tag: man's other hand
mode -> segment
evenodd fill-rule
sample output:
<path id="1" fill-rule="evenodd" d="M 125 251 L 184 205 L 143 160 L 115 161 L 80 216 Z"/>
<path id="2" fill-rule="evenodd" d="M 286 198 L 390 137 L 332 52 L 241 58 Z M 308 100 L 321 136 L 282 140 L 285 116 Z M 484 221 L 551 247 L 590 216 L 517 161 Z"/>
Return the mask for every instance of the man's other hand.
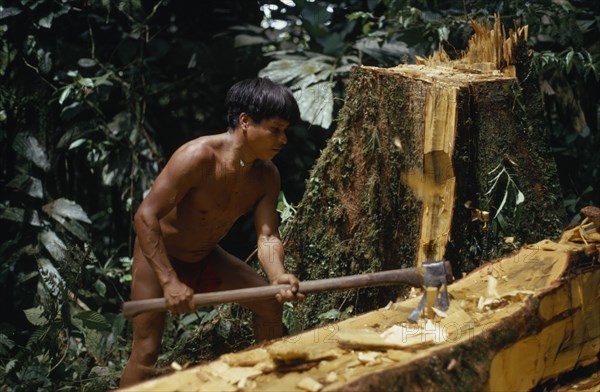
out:
<path id="1" fill-rule="evenodd" d="M 168 283 L 163 286 L 164 297 L 168 308 L 173 314 L 189 313 L 195 310 L 195 306 L 193 300 L 194 292 L 190 287 L 177 280 Z"/>
<path id="2" fill-rule="evenodd" d="M 301 302 L 305 299 L 305 295 L 299 292 L 299 281 L 294 275 L 290 274 L 281 274 L 276 280 L 272 282 L 273 285 L 282 284 L 289 284 L 291 287 L 287 290 L 281 290 L 276 294 L 276 298 L 280 303 L 292 301 L 297 301 Z"/>

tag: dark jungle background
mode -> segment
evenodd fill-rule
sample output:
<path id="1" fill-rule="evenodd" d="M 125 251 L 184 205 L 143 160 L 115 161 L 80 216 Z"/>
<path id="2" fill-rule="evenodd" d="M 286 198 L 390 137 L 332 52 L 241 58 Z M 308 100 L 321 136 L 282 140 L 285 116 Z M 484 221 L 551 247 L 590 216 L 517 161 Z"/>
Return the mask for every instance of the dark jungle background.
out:
<path id="1" fill-rule="evenodd" d="M 223 103 L 228 88 L 236 81 L 262 74 L 291 87 L 298 96 L 304 120 L 289 130 L 289 145 L 275 160 L 282 174 L 281 218 L 287 220 L 301 198 L 311 166 L 336 126 L 336 113 L 343 104 L 345 81 L 352 66 L 362 64 L 386 67 L 415 62 L 415 56 L 427 56 L 442 45 L 454 57 L 464 49 L 472 32 L 468 18 L 491 21 L 497 12 L 506 28 L 528 25 L 536 77 L 543 91 L 549 140 L 554 152 L 564 199 L 565 226 L 579 218 L 580 207 L 600 204 L 600 135 L 598 131 L 600 60 L 600 2 L 593 0 L 486 1 L 420 0 L 286 0 L 279 1 L 223 0 L 0 0 L 0 290 L 0 390 L 105 390 L 115 387 L 129 352 L 130 327 L 120 314 L 120 304 L 128 298 L 133 231 L 132 217 L 158 172 L 178 145 L 199 136 L 225 130 Z M 161 363 L 196 361 L 252 343 L 247 314 L 238 308 L 226 305 L 169 320 Z M 243 259 L 253 252 L 255 238 L 250 220 L 244 217 L 224 241 L 224 247 Z M 288 332 L 310 327 L 295 324 L 289 312 L 283 318 Z M 349 316 L 329 310 L 317 322 Z M 202 335 L 213 345 L 187 344 Z"/>

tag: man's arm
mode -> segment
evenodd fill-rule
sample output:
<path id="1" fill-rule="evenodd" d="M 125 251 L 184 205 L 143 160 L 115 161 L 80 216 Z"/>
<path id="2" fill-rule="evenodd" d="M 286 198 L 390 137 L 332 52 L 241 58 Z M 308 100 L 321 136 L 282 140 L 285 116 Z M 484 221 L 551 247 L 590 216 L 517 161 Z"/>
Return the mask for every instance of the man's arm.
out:
<path id="1" fill-rule="evenodd" d="M 207 152 L 188 146 L 176 151 L 156 180 L 151 190 L 138 209 L 135 216 L 135 226 L 140 247 L 144 256 L 154 270 L 163 290 L 164 297 L 170 310 L 176 313 L 188 312 L 193 310 L 193 290 L 179 280 L 170 262 L 164 242 L 159 221 L 173 209 L 189 191 L 194 183 L 198 165 L 206 158 Z"/>
<path id="2" fill-rule="evenodd" d="M 292 289 L 287 291 L 281 290 L 276 297 L 281 302 L 295 300 L 302 300 L 305 296 L 298 292 L 299 281 L 294 275 L 285 273 L 284 264 L 284 249 L 278 232 L 279 218 L 276 210 L 277 200 L 280 188 L 280 179 L 278 170 L 270 161 L 265 165 L 264 182 L 266 185 L 266 190 L 264 196 L 260 199 L 255 208 L 254 216 L 254 220 L 257 236 L 257 245 L 259 261 L 271 284 L 280 284 L 289 283 Z"/>

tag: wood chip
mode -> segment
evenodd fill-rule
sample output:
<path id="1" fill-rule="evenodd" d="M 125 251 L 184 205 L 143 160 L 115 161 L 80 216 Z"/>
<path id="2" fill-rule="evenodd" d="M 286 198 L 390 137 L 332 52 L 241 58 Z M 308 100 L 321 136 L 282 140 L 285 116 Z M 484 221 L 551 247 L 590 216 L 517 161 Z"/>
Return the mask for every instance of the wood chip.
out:
<path id="1" fill-rule="evenodd" d="M 328 373 L 325 379 L 325 382 L 329 384 L 330 383 L 336 382 L 338 380 L 338 376 L 336 372 L 332 371 Z"/>
<path id="2" fill-rule="evenodd" d="M 220 359 L 224 362 L 231 366 L 253 366 L 261 362 L 270 360 L 270 356 L 266 349 L 261 348 L 244 351 L 236 353 L 232 353 L 223 355 Z"/>
<path id="3" fill-rule="evenodd" d="M 311 392 L 316 392 L 320 391 L 323 387 L 323 385 L 317 381 L 310 377 L 304 377 L 298 382 L 297 387 L 303 390 Z"/>
<path id="4" fill-rule="evenodd" d="M 444 332 L 440 327 L 439 323 L 434 323 L 430 320 L 427 320 L 424 326 L 413 326 L 395 325 L 389 328 L 380 335 L 384 340 L 387 343 L 393 344 L 398 347 L 424 347 L 443 342 L 444 340 Z"/>
<path id="5" fill-rule="evenodd" d="M 362 364 L 374 362 L 376 358 L 382 353 L 374 351 L 370 351 L 368 352 L 359 352 L 358 355 L 358 359 Z"/>

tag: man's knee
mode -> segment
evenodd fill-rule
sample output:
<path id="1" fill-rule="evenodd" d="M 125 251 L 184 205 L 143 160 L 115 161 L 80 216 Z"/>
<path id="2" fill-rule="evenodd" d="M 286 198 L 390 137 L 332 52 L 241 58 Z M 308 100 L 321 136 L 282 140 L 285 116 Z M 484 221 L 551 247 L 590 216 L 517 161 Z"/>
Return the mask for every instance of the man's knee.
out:
<path id="1" fill-rule="evenodd" d="M 153 337 L 143 336 L 145 337 L 139 337 L 134 339 L 132 347 L 132 353 L 131 355 L 132 359 L 135 358 L 135 361 L 145 366 L 153 366 L 157 359 L 159 354 L 161 341 Z"/>

